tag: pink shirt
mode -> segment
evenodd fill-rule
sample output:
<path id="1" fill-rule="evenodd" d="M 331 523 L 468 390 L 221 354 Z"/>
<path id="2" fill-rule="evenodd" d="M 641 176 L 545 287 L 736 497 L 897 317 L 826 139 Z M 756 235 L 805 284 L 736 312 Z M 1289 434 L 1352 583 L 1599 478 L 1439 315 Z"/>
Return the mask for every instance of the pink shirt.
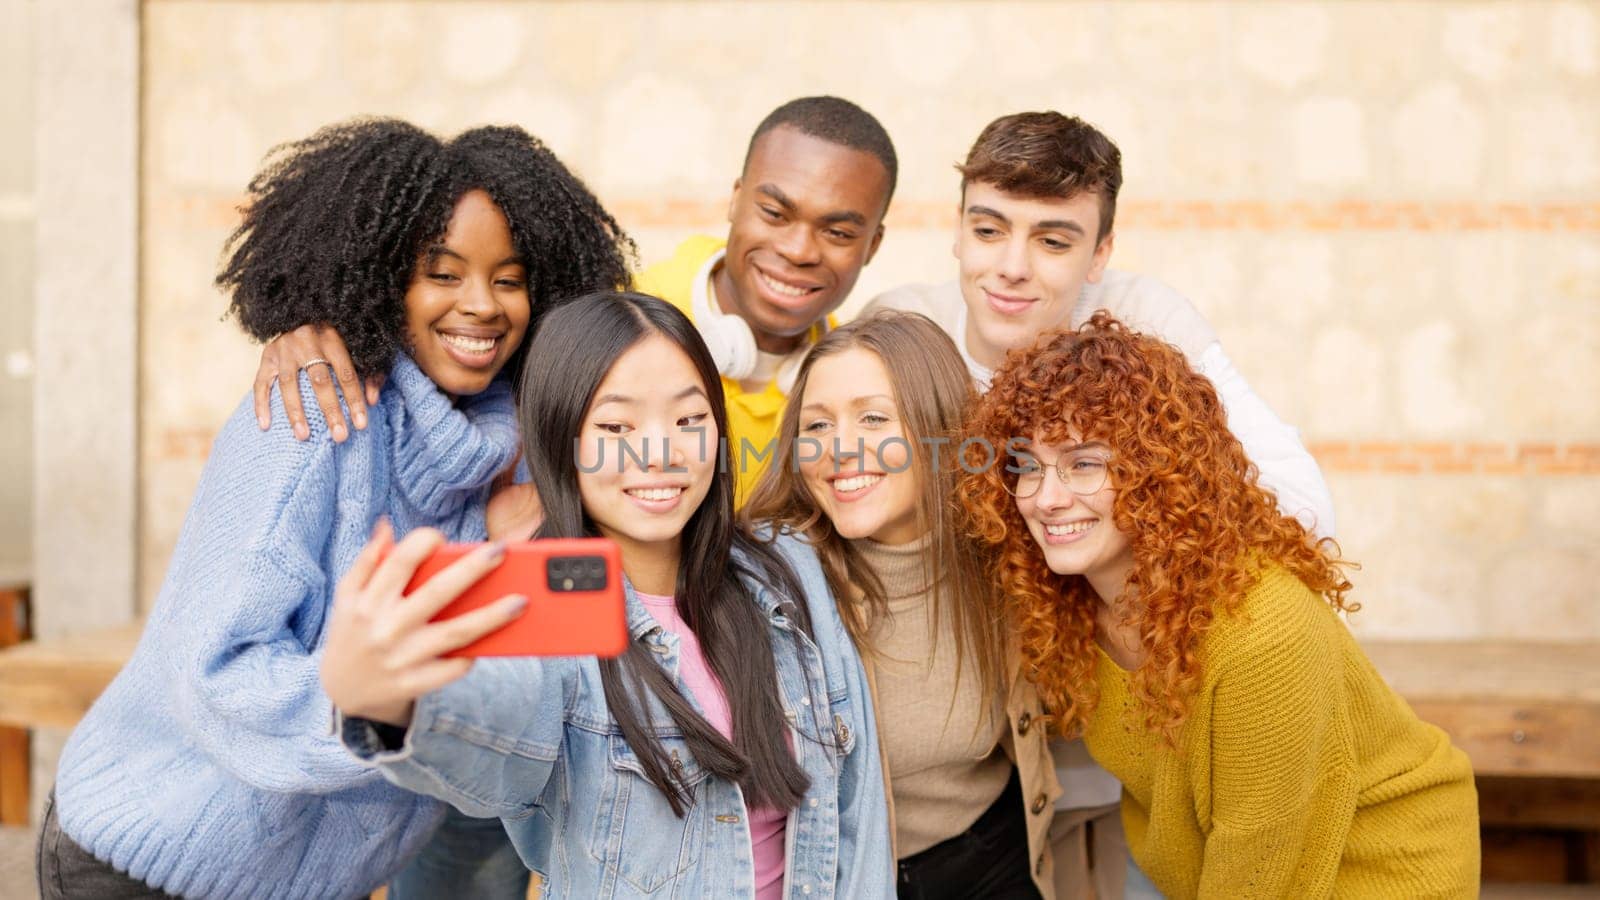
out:
<path id="1" fill-rule="evenodd" d="M 679 675 L 709 722 L 726 737 L 732 740 L 731 713 L 724 690 L 705 660 L 696 636 L 678 614 L 673 597 L 636 592 L 636 596 L 661 626 L 679 638 Z M 756 900 L 780 900 L 783 891 L 786 813 L 768 808 L 752 810 L 747 808 L 746 817 L 751 837 Z"/>

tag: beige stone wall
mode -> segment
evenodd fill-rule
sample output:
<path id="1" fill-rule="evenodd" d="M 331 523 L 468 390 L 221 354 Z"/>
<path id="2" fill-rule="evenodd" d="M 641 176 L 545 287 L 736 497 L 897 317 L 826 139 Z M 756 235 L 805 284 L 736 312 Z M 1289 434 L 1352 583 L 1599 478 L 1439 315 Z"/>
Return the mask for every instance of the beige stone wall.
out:
<path id="1" fill-rule="evenodd" d="M 1600 638 L 1591 590 L 1600 577 L 1600 157 L 1600 8 L 1592 3 L 788 3 L 146 3 L 142 206 L 140 519 L 142 598 L 152 598 L 213 433 L 248 388 L 256 353 L 228 322 L 210 279 L 240 191 L 268 147 L 357 112 L 401 115 L 444 132 L 487 121 L 513 121 L 540 135 L 585 177 L 637 238 L 648 263 L 690 232 L 715 229 L 750 130 L 768 109 L 795 95 L 829 92 L 855 99 L 886 122 L 902 156 L 902 176 L 882 253 L 862 278 L 853 305 L 898 282 L 948 278 L 957 181 L 951 167 L 986 120 L 1016 109 L 1053 108 L 1090 118 L 1122 145 L 1127 173 L 1114 264 L 1159 276 L 1188 294 L 1214 320 L 1235 361 L 1282 416 L 1299 425 L 1332 482 L 1345 552 L 1366 565 L 1356 576 L 1362 633 L 1433 638 L 1512 636 L 1557 640 Z"/>
<path id="2" fill-rule="evenodd" d="M 33 254 L 23 259 L 32 268 L 32 573 L 35 635 L 46 639 L 129 622 L 137 616 L 137 487 L 138 253 L 140 6 L 132 0 L 33 0 L 21 16 L 6 20 L 31 57 L 29 117 L 7 111 L 6 121 L 33 141 Z M 64 732 L 42 729 L 33 734 L 33 800 L 35 821 L 48 793 Z M 6 458 L 7 477 L 25 481 L 27 473 Z"/>
<path id="3" fill-rule="evenodd" d="M 36 195 L 34 275 L 34 572 L 36 634 L 49 636 L 130 621 L 136 613 L 135 548 L 139 362 L 138 241 L 140 7 L 126 0 L 58 0 L 34 5 Z"/>
<path id="4" fill-rule="evenodd" d="M 34 142 L 31 128 L 7 128 L 0 132 L 0 424 L 0 469 L 18 476 L 0 481 L 0 581 L 26 578 L 31 560 L 32 448 L 32 372 L 34 200 Z M 6 122 L 30 122 L 33 117 L 33 48 L 31 39 L 35 0 L 0 0 L 0 20 L 12 25 L 0 32 L 0 109 Z"/>

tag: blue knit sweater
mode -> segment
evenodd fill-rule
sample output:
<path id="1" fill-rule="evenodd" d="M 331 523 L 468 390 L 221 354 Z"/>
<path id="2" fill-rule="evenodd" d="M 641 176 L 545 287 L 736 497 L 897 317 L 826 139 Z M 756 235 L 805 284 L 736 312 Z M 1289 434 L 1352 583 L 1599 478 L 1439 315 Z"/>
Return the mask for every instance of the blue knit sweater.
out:
<path id="1" fill-rule="evenodd" d="M 456 407 L 407 356 L 398 357 L 368 426 L 343 444 L 332 443 L 304 378 L 300 386 L 313 435 L 309 443 L 293 440 L 276 391 L 271 432 L 260 432 L 247 397 L 226 424 L 213 446 L 158 599 L 134 656 L 74 732 L 62 755 L 56 787 L 60 823 L 66 835 L 115 868 L 170 893 L 202 898 L 340 898 L 366 894 L 396 872 L 427 839 L 442 815 L 443 806 L 390 785 L 375 771 L 350 756 L 330 732 L 331 706 L 319 683 L 320 649 L 335 583 L 360 550 L 379 516 L 389 515 L 398 535 L 426 525 L 442 529 L 452 540 L 482 540 L 489 483 L 510 463 L 518 442 L 510 390 L 501 382 Z"/>

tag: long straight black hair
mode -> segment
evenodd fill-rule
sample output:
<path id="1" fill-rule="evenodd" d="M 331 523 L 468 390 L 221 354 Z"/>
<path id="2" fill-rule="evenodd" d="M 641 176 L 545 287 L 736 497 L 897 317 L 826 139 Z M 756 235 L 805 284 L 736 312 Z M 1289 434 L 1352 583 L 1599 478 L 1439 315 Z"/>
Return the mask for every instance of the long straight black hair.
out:
<path id="1" fill-rule="evenodd" d="M 641 709 L 651 694 L 662 704 L 701 767 L 741 785 L 748 804 L 786 810 L 797 805 L 810 783 L 785 741 L 788 723 L 778 692 L 770 622 L 754 600 L 751 582 L 765 584 L 780 598 L 785 614 L 809 634 L 811 624 L 797 578 L 778 552 L 754 537 L 735 517 L 733 479 L 720 441 L 711 489 L 685 525 L 675 591 L 676 610 L 696 636 L 709 667 L 722 684 L 731 713 L 733 741 L 727 740 L 690 705 L 641 641 L 633 641 L 618 659 L 600 661 L 605 697 L 611 713 L 649 778 L 681 818 L 693 799 L 664 754 L 657 732 Z M 531 341 L 523 377 L 521 415 L 524 455 L 545 514 L 538 538 L 597 536 L 598 528 L 582 506 L 578 482 L 577 440 L 597 388 L 618 359 L 647 336 L 662 335 L 684 351 L 700 375 L 720 437 L 727 435 L 726 407 L 713 358 L 687 316 L 662 300 L 637 293 L 599 292 L 571 300 L 546 314 Z"/>

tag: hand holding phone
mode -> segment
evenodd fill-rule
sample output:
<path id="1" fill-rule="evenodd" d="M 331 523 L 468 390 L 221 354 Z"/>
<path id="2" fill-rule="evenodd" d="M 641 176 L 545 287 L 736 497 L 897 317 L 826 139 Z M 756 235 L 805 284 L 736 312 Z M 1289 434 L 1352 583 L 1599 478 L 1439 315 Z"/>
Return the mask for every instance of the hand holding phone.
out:
<path id="1" fill-rule="evenodd" d="M 500 544 L 486 544 L 462 557 L 422 587 L 408 592 L 404 590 L 417 571 L 444 543 L 444 536 L 435 529 L 419 528 L 397 543 L 388 521 L 379 520 L 368 543 L 337 584 L 321 646 L 320 679 L 329 698 L 345 714 L 399 726 L 409 725 L 416 699 L 464 676 L 473 664 L 470 658 L 445 658 L 448 653 L 477 640 L 521 616 L 528 599 L 518 595 L 501 596 L 488 605 L 440 623 L 429 620 L 502 562 L 506 553 Z"/>
<path id="2" fill-rule="evenodd" d="M 618 655 L 627 647 L 627 633 L 620 550 L 613 541 L 603 538 L 537 540 L 507 543 L 504 561 L 432 617 L 433 622 L 442 622 L 490 605 L 511 593 L 528 598 L 523 613 L 502 628 L 445 654 L 452 657 Z M 450 564 L 473 551 L 478 544 L 448 544 L 439 548 L 418 567 L 405 592 L 409 596 Z"/>
<path id="3" fill-rule="evenodd" d="M 367 546 L 338 583 L 322 644 L 321 681 L 330 700 L 345 714 L 399 726 L 409 725 L 415 700 L 467 674 L 476 655 L 616 654 L 627 644 L 619 549 L 605 540 L 523 542 L 515 545 L 446 545 L 439 531 L 419 528 L 397 544 L 387 521 L 379 521 Z"/>

